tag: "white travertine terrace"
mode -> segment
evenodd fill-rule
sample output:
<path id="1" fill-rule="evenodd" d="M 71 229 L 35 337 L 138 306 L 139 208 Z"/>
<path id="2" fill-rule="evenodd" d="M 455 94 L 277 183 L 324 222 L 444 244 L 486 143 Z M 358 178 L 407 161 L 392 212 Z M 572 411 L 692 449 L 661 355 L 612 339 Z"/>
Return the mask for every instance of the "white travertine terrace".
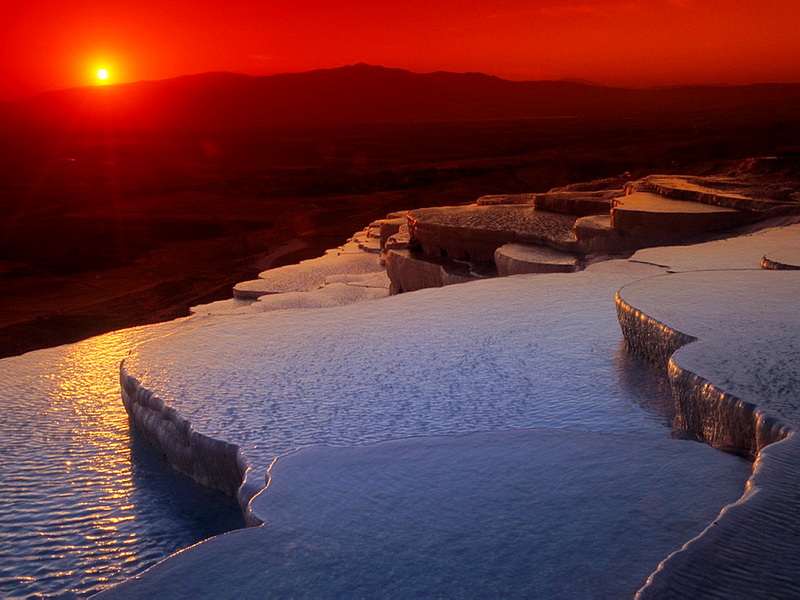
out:
<path id="1" fill-rule="evenodd" d="M 800 251 L 796 248 L 789 248 L 781 250 L 774 250 L 769 252 L 762 257 L 761 266 L 766 269 L 781 270 L 800 270 Z"/>
<path id="2" fill-rule="evenodd" d="M 541 246 L 531 246 L 522 244 L 510 243 L 502 246 L 495 251 L 494 260 L 499 276 L 506 276 L 530 273 L 550 273 L 561 272 L 566 273 L 579 271 L 582 259 L 576 255 Z"/>
<path id="3" fill-rule="evenodd" d="M 792 239 L 797 246 L 799 226 L 753 235 L 750 239 L 719 241 L 707 244 L 718 261 L 726 260 L 712 251 L 723 248 L 729 251 L 727 261 L 735 270 L 687 271 L 643 280 L 621 288 L 616 299 L 625 338 L 633 349 L 667 367 L 678 409 L 678 425 L 711 444 L 727 450 L 758 457 L 746 493 L 701 534 L 665 560 L 638 595 L 642 598 L 685 597 L 798 597 L 800 593 L 800 445 L 796 431 L 800 425 L 800 322 L 796 301 L 800 292 L 800 272 L 758 270 L 758 247 Z M 691 258 L 672 249 L 652 249 L 643 252 L 653 263 L 672 264 Z M 735 271 L 746 256 L 749 268 Z"/>
<path id="4" fill-rule="evenodd" d="M 259 279 L 240 283 L 234 286 L 234 296 L 239 299 L 256 298 L 269 294 L 292 292 L 305 292 L 313 290 L 321 286 L 327 276 L 337 274 L 358 274 L 377 273 L 383 270 L 376 253 L 359 248 L 359 243 L 363 246 L 365 242 L 350 241 L 340 248 L 334 250 L 323 256 L 296 264 L 268 270 L 259 274 Z"/>
<path id="5" fill-rule="evenodd" d="M 640 238 L 648 238 L 653 241 L 670 240 L 680 236 L 689 236 L 732 227 L 744 223 L 744 213 L 734 209 L 694 202 L 670 199 L 657 194 L 646 192 L 636 192 L 614 200 L 611 209 L 611 226 L 623 235 Z"/>
<path id="6" fill-rule="evenodd" d="M 650 175 L 639 181 L 629 183 L 627 187 L 629 191 L 638 190 L 652 192 L 666 197 L 753 212 L 761 212 L 774 215 L 786 213 L 787 208 L 791 214 L 793 208 L 791 203 L 772 199 L 751 191 L 750 186 L 735 177 L 713 177 L 705 178 L 674 175 Z"/>
<path id="7" fill-rule="evenodd" d="M 279 458 L 270 469 L 270 488 L 256 499 L 258 513 L 270 516 L 266 525 L 213 538 L 157 565 L 141 577 L 111 589 L 104 598 L 184 597 L 189 598 L 220 596 L 330 598 L 355 597 L 509 597 L 572 598 L 592 596 L 631 597 L 668 548 L 680 546 L 687 522 L 699 532 L 722 504 L 741 495 L 741 481 L 730 473 L 745 474 L 750 466 L 701 445 L 663 438 L 547 429 L 524 430 L 404 439 L 357 447 L 310 446 Z"/>
<path id="8" fill-rule="evenodd" d="M 391 281 L 391 293 L 394 294 L 469 282 L 479 277 L 470 268 L 468 264 L 448 264 L 433 258 L 424 257 L 405 249 L 391 249 L 386 254 L 385 261 L 386 271 Z"/>
<path id="9" fill-rule="evenodd" d="M 800 349 L 800 323 L 795 310 L 800 284 L 798 273 L 761 270 L 761 258 L 768 252 L 798 251 L 800 224 L 692 246 L 642 249 L 630 259 L 593 264 L 584 273 L 522 276 L 472 283 L 457 290 L 435 290 L 356 307 L 341 307 L 374 292 L 377 298 L 389 293 L 364 257 L 379 260 L 362 246 L 382 232 L 377 221 L 363 240 L 322 258 L 353 257 L 355 268 L 342 266 L 322 275 L 322 262 L 272 275 L 289 293 L 261 297 L 258 302 L 218 310 L 230 315 L 138 351 L 122 366 L 123 397 L 133 418 L 179 469 L 212 486 L 237 494 L 252 523 L 266 520 L 253 498 L 263 488 L 265 467 L 274 452 L 259 447 L 259 440 L 284 436 L 278 420 L 262 430 L 245 427 L 262 408 L 260 396 L 251 409 L 212 426 L 203 404 L 225 402 L 229 394 L 295 397 L 293 390 L 325 381 L 330 396 L 348 401 L 323 407 L 357 421 L 375 413 L 370 398 L 425 399 L 426 390 L 415 381 L 432 385 L 444 396 L 464 402 L 475 393 L 494 407 L 496 418 L 507 419 L 510 407 L 496 408 L 518 392 L 520 365 L 529 363 L 534 374 L 538 349 L 521 342 L 520 329 L 538 345 L 557 335 L 547 357 L 562 351 L 565 362 L 575 361 L 582 343 L 595 344 L 606 317 L 596 320 L 617 289 L 618 318 L 630 347 L 668 369 L 682 426 L 717 447 L 758 457 L 743 498 L 726 508 L 712 525 L 665 560 L 638 594 L 644 598 L 681 597 L 800 596 L 800 493 L 800 444 L 797 440 Z M 237 535 L 252 541 L 258 533 L 242 532 L 203 544 L 118 591 L 144 595 L 163 573 L 177 581 L 187 577 L 194 562 L 212 560 L 218 550 L 250 552 L 230 542 Z M 464 429 L 407 429 L 402 420 L 412 415 L 433 424 L 437 419 L 416 407 L 361 437 L 350 431 L 328 432 L 323 428 L 293 444 L 376 442 L 394 436 L 453 433 Z M 455 283 L 460 276 L 429 260 L 405 270 L 409 290 Z M 436 376 L 460 365 L 469 354 L 458 348 L 483 348 L 457 380 Z M 494 204 L 459 212 L 457 218 L 480 219 L 503 206 Z M 345 361 L 326 364 L 344 335 L 352 338 Z M 386 266 L 392 281 L 392 255 L 407 262 L 420 259 L 407 250 L 391 250 Z M 332 415 L 311 412 L 303 417 L 307 423 L 325 423 Z M 252 569 L 237 577 L 243 590 L 253 590 Z M 390 327 L 399 335 L 376 337 L 374 327 Z M 449 220 L 456 211 L 435 212 L 427 215 Z M 518 217 L 531 209 L 519 205 L 510 207 Z M 291 308 L 331 307 L 303 314 Z M 450 322 L 453 331 L 439 330 L 437 323 Z M 288 437 L 274 448 L 292 449 Z M 587 374 L 570 369 L 571 377 L 585 379 Z M 430 243 L 444 241 L 441 227 Z M 475 406 L 477 423 L 488 417 Z M 316 338 L 305 340 L 300 324 Z M 538 379 L 531 391 L 545 385 L 546 379 Z M 219 443 L 233 433 L 240 439 Z M 258 316 L 259 306 L 273 313 Z M 432 283 L 412 287 L 427 277 Z M 321 358 L 307 360 L 316 351 Z"/>
<path id="10" fill-rule="evenodd" d="M 588 264 L 601 257 L 702 236 L 774 218 L 796 219 L 800 206 L 786 197 L 785 188 L 779 200 L 764 197 L 772 188 L 767 181 L 745 177 L 694 177 L 653 175 L 636 181 L 629 181 L 620 189 L 620 180 L 600 180 L 575 189 L 558 189 L 542 194 L 491 195 L 479 198 L 476 204 L 418 209 L 407 211 L 408 231 L 399 239 L 388 243 L 388 236 L 381 234 L 393 294 L 446 285 L 483 277 L 486 268 L 502 275 L 560 270 L 551 260 L 515 260 L 500 248 L 509 245 L 539 246 L 541 253 L 565 252 L 575 254 L 575 265 Z M 777 268 L 779 263 L 765 263 L 765 267 Z M 392 260 L 389 250 L 398 252 Z"/>
<path id="11" fill-rule="evenodd" d="M 576 216 L 537 210 L 533 205 L 476 205 L 427 208 L 410 211 L 408 216 L 410 234 L 429 256 L 489 262 L 493 260 L 495 250 L 503 244 L 512 242 L 538 244 L 542 243 L 561 250 L 569 251 L 577 248 L 577 241 L 573 229 Z"/>
<path id="12" fill-rule="evenodd" d="M 637 251 L 630 260 L 662 266 L 671 272 L 711 270 L 760 269 L 765 250 L 790 252 L 797 248 L 800 235 L 800 226 L 796 217 L 792 219 L 780 219 L 775 221 L 775 227 L 737 236 L 733 238 L 724 238 L 703 244 L 701 253 L 697 252 L 698 245 L 645 248 Z"/>

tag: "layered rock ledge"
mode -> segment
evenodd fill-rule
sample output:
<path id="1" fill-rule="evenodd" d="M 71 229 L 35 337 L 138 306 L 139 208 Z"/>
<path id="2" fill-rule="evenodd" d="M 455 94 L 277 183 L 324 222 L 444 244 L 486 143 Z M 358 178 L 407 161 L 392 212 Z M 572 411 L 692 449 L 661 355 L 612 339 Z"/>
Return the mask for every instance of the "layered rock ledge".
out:
<path id="1" fill-rule="evenodd" d="M 554 189 L 546 193 L 483 196 L 471 205 L 420 209 L 407 212 L 407 233 L 401 243 L 383 244 L 384 251 L 409 251 L 393 260 L 388 259 L 392 293 L 447 285 L 485 276 L 493 270 L 500 276 L 562 270 L 558 265 L 562 260 L 551 261 L 540 257 L 556 251 L 573 255 L 566 260 L 580 268 L 602 256 L 623 254 L 654 245 L 671 244 L 781 216 L 800 214 L 800 195 L 793 190 L 792 179 L 786 181 L 774 173 L 765 176 L 756 171 L 773 165 L 769 159 L 736 164 L 732 174 L 711 176 L 653 175 L 631 181 L 628 175 Z M 531 256 L 531 260 L 515 260 L 499 248 L 514 243 L 514 254 Z M 765 268 L 775 268 L 782 263 L 765 260 Z M 394 227 L 398 227 L 396 215 L 392 215 Z"/>
<path id="2" fill-rule="evenodd" d="M 763 256 L 761 262 L 761 266 L 766 269 L 777 270 L 800 270 L 800 250 L 790 249 L 772 251 Z"/>
<path id="3" fill-rule="evenodd" d="M 745 496 L 728 508 L 701 534 L 665 560 L 639 593 L 639 598 L 687 597 L 797 597 L 800 593 L 800 447 L 796 431 L 800 423 L 800 376 L 796 368 L 800 361 L 800 323 L 793 308 L 800 288 L 800 273 L 755 270 L 688 272 L 647 279 L 623 287 L 615 297 L 624 337 L 633 350 L 668 369 L 678 412 L 676 425 L 719 449 L 757 457 Z"/>
<path id="4" fill-rule="evenodd" d="M 409 233 L 427 255 L 440 257 L 483 262 L 492 262 L 497 247 L 510 242 L 535 244 L 540 243 L 567 251 L 577 249 L 577 240 L 574 234 L 575 218 L 562 214 L 539 211 L 534 207 L 522 205 L 492 206 L 473 205 L 462 207 L 445 207 L 414 210 L 409 212 Z"/>

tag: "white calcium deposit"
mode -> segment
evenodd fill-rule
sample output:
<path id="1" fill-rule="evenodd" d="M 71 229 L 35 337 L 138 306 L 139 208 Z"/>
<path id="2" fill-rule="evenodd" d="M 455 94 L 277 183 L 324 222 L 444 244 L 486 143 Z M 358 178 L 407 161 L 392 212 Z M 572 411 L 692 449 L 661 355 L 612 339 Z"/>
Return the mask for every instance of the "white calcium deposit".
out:
<path id="1" fill-rule="evenodd" d="M 666 440 L 663 380 L 630 358 L 622 341 L 613 298 L 619 289 L 621 297 L 654 298 L 663 322 L 631 309 L 625 334 L 636 348 L 637 321 L 659 325 L 654 338 L 669 330 L 664 320 L 701 324 L 673 343 L 649 340 L 667 359 L 676 348 L 708 333 L 709 314 L 722 324 L 747 302 L 758 307 L 757 283 L 738 293 L 737 277 L 756 279 L 764 250 L 797 240 L 797 226 L 723 241 L 637 252 L 633 259 L 601 262 L 575 274 L 524 275 L 427 290 L 376 301 L 310 310 L 291 308 L 261 313 L 240 309 L 224 316 L 194 316 L 191 326 L 163 341 L 142 345 L 123 363 L 123 381 L 129 403 L 143 405 L 152 434 L 188 460 L 187 473 L 206 480 L 229 463 L 232 476 L 223 489 L 246 477 L 238 497 L 262 527 L 229 534 L 187 550 L 109 593 L 113 597 L 144 597 L 157 588 L 185 595 L 248 594 L 313 596 L 367 594 L 381 588 L 395 595 L 477 595 L 576 594 L 583 597 L 629 594 L 654 570 L 650 557 L 638 562 L 629 556 L 647 546 L 663 557 L 677 549 L 664 533 L 677 527 L 684 542 L 704 529 L 697 521 L 675 526 L 676 507 L 662 497 L 644 505 L 639 494 L 721 492 L 709 500 L 714 515 L 727 502 L 721 477 L 706 474 L 683 454 L 691 451 L 705 466 L 717 462 L 729 476 L 742 464 L 738 459 L 691 443 Z M 490 573 L 481 571 L 501 551 L 491 542 L 519 531 L 522 522 L 533 528 L 522 538 L 536 541 L 533 547 L 514 546 L 513 555 Z M 700 353 L 695 369 L 727 371 L 751 354 Z M 606 587 L 577 567 L 565 574 L 556 567 L 573 560 L 582 565 L 601 564 Z M 737 335 L 763 339 L 759 318 L 735 324 Z M 472 463 L 461 434 L 487 432 Z M 417 483 L 420 494 L 406 498 L 407 486 L 384 495 L 393 479 Z M 788 297 L 780 293 L 763 306 L 786 315 Z M 455 519 L 449 534 L 424 536 L 439 520 Z M 464 542 L 460 535 L 486 516 L 486 530 Z M 542 577 L 518 588 L 504 586 L 532 570 Z M 276 495 L 258 490 L 272 464 Z M 478 509 L 452 510 L 474 500 L 476 489 L 487 495 Z M 684 471 L 667 476 L 668 456 L 678 456 Z M 550 563 L 536 552 L 552 541 L 556 557 Z M 546 461 L 547 468 L 520 478 L 520 470 Z M 497 588 L 466 584 L 472 571 L 479 582 L 495 581 Z M 385 528 L 382 513 L 408 527 Z M 412 569 L 413 557 L 424 557 L 429 570 Z M 690 356 L 704 347 L 691 343 L 679 352 Z M 422 459 L 431 443 L 438 447 L 436 458 Z M 193 447 L 205 464 L 193 472 Z M 645 507 L 645 528 L 634 526 Z M 225 451 L 213 458 L 215 439 Z M 629 560 L 610 559 L 620 549 Z M 562 508 L 545 516 L 544 505 Z M 544 490 L 541 502 L 525 504 Z M 350 446 L 345 453 L 324 446 Z M 514 438 L 510 429 L 529 429 Z M 277 460 L 297 448 L 307 449 Z"/>

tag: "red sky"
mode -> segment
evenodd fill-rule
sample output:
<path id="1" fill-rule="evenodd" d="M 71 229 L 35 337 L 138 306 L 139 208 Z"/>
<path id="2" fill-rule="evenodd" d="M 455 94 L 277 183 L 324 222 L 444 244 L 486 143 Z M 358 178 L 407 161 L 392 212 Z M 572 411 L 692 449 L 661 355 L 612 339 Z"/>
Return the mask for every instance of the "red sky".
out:
<path id="1" fill-rule="evenodd" d="M 800 0 L 393 0 L 389 2 L 350 0 L 16 0 L 0 7 L 0 37 L 4 53 L 0 69 L 0 100 L 17 99 L 45 90 L 93 84 L 98 67 L 108 68 L 111 82 L 159 79 L 200 72 L 225 70 L 256 75 L 334 67 L 360 62 L 420 71 L 480 71 L 512 79 L 582 78 L 611 85 L 639 86 L 706 83 L 800 82 Z"/>

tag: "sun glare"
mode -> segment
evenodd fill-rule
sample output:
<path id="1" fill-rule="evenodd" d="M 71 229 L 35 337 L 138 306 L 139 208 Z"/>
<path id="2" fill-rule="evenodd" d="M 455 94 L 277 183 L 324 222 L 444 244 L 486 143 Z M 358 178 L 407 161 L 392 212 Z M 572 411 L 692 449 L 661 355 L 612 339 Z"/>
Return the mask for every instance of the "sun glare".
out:
<path id="1" fill-rule="evenodd" d="M 103 68 L 102 68 L 98 70 L 96 74 L 98 79 L 102 80 L 103 81 L 107 80 L 109 76 L 109 74 L 107 70 Z"/>

